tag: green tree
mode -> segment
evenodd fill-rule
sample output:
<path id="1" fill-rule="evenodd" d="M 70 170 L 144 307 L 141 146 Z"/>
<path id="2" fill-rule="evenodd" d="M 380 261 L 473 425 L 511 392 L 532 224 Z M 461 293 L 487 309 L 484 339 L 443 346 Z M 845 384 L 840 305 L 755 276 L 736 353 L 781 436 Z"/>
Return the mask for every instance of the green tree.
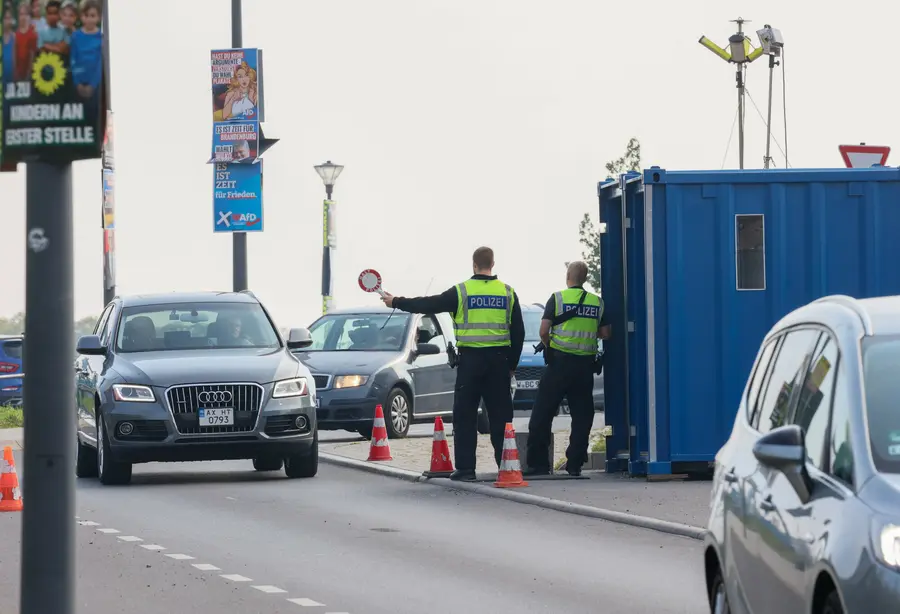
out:
<path id="1" fill-rule="evenodd" d="M 588 283 L 594 291 L 599 291 L 601 286 L 600 265 L 600 235 L 590 213 L 585 213 L 579 224 L 579 242 L 582 246 L 582 258 L 588 266 Z M 605 167 L 608 177 L 616 178 L 625 172 L 641 172 L 641 152 L 639 139 L 633 137 L 628 141 L 624 154 L 619 158 L 606 163 Z"/>
<path id="2" fill-rule="evenodd" d="M 0 317 L 0 334 L 15 335 L 24 333 L 25 329 L 25 313 L 21 312 L 9 317 Z M 73 323 L 74 332 L 76 337 L 92 333 L 99 316 L 86 316 Z"/>

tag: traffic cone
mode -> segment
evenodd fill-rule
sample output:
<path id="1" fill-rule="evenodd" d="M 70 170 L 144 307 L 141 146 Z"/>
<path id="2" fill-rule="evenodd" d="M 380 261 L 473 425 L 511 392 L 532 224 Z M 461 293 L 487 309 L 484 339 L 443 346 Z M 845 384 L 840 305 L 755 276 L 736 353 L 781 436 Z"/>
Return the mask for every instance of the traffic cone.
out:
<path id="1" fill-rule="evenodd" d="M 495 487 L 506 488 L 528 486 L 528 482 L 524 481 L 519 460 L 514 428 L 512 422 L 506 423 L 500 470 L 499 469 L 498 479 L 494 484 Z"/>
<path id="2" fill-rule="evenodd" d="M 369 456 L 367 461 L 388 461 L 392 460 L 385 423 L 382 405 L 378 404 L 376 407 Z"/>
<path id="3" fill-rule="evenodd" d="M 422 474 L 426 477 L 448 477 L 453 471 L 453 465 L 450 456 L 449 446 L 445 436 L 444 426 L 441 416 L 435 418 L 432 455 L 430 469 Z"/>
<path id="4" fill-rule="evenodd" d="M 3 458 L 0 462 L 0 512 L 18 512 L 23 510 L 23 503 L 13 456 L 12 448 L 8 446 L 4 448 Z"/>

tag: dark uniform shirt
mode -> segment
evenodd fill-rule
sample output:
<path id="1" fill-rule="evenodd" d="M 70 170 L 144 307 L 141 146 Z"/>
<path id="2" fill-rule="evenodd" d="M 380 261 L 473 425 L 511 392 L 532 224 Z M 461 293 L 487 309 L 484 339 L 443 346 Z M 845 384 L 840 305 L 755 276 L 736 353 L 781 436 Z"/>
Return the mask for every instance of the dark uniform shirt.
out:
<path id="1" fill-rule="evenodd" d="M 556 315 L 556 294 L 554 293 L 547 301 L 542 319 L 548 320 L 552 321 Z M 609 325 L 606 315 L 605 309 L 602 309 L 600 315 L 599 324 L 600 328 Z M 570 286 L 569 288 L 575 288 L 584 290 L 583 286 L 580 285 L 576 286 Z"/>
<path id="2" fill-rule="evenodd" d="M 413 298 L 395 297 L 393 306 L 403 311 L 418 313 L 448 313 L 452 316 L 455 316 L 459 302 L 458 288 L 454 286 L 439 295 Z M 511 314 L 510 337 L 510 345 L 508 358 L 509 370 L 514 371 L 518 365 L 524 343 L 525 331 L 520 302 L 516 294 L 514 292 L 514 306 Z M 476 274 L 470 279 L 481 280 L 494 280 L 498 277 Z M 478 350 L 482 348 L 459 348 L 463 350 Z"/>

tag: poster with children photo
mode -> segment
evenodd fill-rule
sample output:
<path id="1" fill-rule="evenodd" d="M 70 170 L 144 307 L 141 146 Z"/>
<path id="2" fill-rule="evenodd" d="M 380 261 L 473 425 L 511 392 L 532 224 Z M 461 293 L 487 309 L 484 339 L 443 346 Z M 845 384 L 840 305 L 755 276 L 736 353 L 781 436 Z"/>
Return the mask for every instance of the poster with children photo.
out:
<path id="1" fill-rule="evenodd" d="M 99 158 L 103 137 L 101 129 L 105 112 L 103 97 L 105 42 L 101 24 L 105 3 L 101 0 L 2 0 L 3 43 L 2 48 L 3 76 L 2 132 L 4 147 L 1 155 L 4 162 L 32 160 L 75 160 Z"/>

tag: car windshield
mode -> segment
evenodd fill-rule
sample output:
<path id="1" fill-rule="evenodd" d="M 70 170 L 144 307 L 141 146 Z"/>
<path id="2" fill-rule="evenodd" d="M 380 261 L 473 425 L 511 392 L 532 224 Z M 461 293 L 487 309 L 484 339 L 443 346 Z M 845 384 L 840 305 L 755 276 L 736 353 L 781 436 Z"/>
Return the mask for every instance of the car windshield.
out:
<path id="1" fill-rule="evenodd" d="M 543 311 L 528 309 L 530 310 L 523 310 L 523 318 L 525 330 L 525 341 L 537 342 L 540 338 L 539 334 Z"/>
<path id="2" fill-rule="evenodd" d="M 123 311 L 117 335 L 117 350 L 123 353 L 176 350 L 228 348 L 281 348 L 281 342 L 275 329 L 261 306 L 256 303 L 214 302 L 210 303 L 184 303 L 126 307 Z"/>
<path id="3" fill-rule="evenodd" d="M 883 336 L 863 339 L 863 369 L 867 418 L 873 460 L 877 470 L 884 473 L 900 473 L 900 406 L 897 401 L 900 396 L 900 379 L 897 375 L 900 370 L 900 336 Z"/>
<path id="4" fill-rule="evenodd" d="M 409 314 L 337 314 L 325 315 L 313 323 L 310 328 L 313 344 L 302 351 L 398 351 L 403 347 L 406 339 Z"/>

